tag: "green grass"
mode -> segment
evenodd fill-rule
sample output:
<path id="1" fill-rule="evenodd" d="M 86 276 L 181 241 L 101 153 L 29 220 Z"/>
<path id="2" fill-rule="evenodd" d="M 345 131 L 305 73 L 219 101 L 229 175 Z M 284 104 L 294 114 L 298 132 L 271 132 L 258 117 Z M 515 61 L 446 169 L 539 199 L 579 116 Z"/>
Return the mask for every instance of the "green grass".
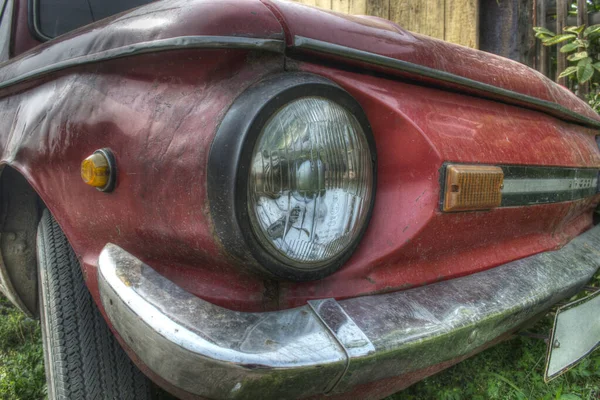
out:
<path id="1" fill-rule="evenodd" d="M 545 384 L 543 380 L 546 346 L 543 341 L 524 337 L 516 337 L 417 384 L 400 393 L 389 397 L 388 400 L 438 399 L 442 400 L 515 399 L 572 400 L 576 399 L 595 400 L 600 399 L 600 349 L 594 353 L 578 366 L 549 384 Z M 38 322 L 28 318 L 12 307 L 6 299 L 0 297 L 0 399 L 13 400 L 27 400 L 44 399 L 46 390 L 41 337 Z M 536 325 L 535 330 L 539 332 L 546 332 L 553 322 L 547 317 Z M 595 284 L 600 286 L 600 273 L 595 280 Z"/>
<path id="2" fill-rule="evenodd" d="M 0 398 L 7 400 L 23 400 L 44 399 L 46 391 L 41 335 L 38 322 L 28 318 L 12 306 L 8 300 L 0 296 Z"/>
<path id="3" fill-rule="evenodd" d="M 594 353 L 575 368 L 548 384 L 543 381 L 545 362 L 546 345 L 542 340 L 523 337 L 517 337 L 487 350 L 474 357 L 416 384 L 405 391 L 390 397 L 389 400 L 435 399 L 448 400 L 470 399 L 475 400 L 482 399 L 537 399 L 549 400 L 554 399 L 570 400 L 577 399 L 600 399 L 600 350 Z"/>

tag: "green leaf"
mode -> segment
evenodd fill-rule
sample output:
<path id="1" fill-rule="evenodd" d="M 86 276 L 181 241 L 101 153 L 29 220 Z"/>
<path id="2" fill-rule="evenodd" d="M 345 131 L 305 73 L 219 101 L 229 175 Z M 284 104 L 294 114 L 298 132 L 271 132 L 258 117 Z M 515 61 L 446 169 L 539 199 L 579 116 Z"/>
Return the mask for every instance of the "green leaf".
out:
<path id="1" fill-rule="evenodd" d="M 592 59 L 588 57 L 582 59 L 578 62 L 577 69 L 577 79 L 579 83 L 584 83 L 591 79 L 595 70 L 592 66 Z"/>
<path id="2" fill-rule="evenodd" d="M 585 29 L 583 33 L 583 36 L 586 37 L 590 35 L 592 33 L 600 31 L 600 24 L 595 24 L 597 25 L 592 25 Z"/>
<path id="3" fill-rule="evenodd" d="M 549 39 L 544 39 L 543 41 L 543 45 L 548 46 L 554 45 L 565 41 L 571 41 L 577 38 L 577 36 L 573 34 L 569 33 L 570 34 L 565 34 L 557 35 Z"/>
<path id="4" fill-rule="evenodd" d="M 589 57 L 587 57 L 582 59 L 576 64 L 579 66 L 585 65 L 587 64 L 591 64 L 593 60 Z"/>
<path id="5" fill-rule="evenodd" d="M 546 34 L 540 33 L 536 33 L 535 36 L 537 38 L 543 41 L 543 40 L 551 38 L 553 36 L 550 36 Z"/>
<path id="6" fill-rule="evenodd" d="M 556 34 L 546 28 L 544 27 L 534 27 L 533 30 L 537 33 L 547 35 L 552 37 Z"/>
<path id="7" fill-rule="evenodd" d="M 564 394 L 559 397 L 559 400 L 581 400 L 581 397 L 578 396 L 574 394 Z"/>
<path id="8" fill-rule="evenodd" d="M 594 68 L 599 71 L 600 71 L 600 62 L 598 62 L 593 64 L 592 63 L 593 68 Z"/>
<path id="9" fill-rule="evenodd" d="M 569 43 L 566 44 L 561 47 L 560 50 L 561 53 L 567 53 L 573 51 L 581 47 L 577 42 L 578 42 L 576 39 L 576 41 Z"/>
<path id="10" fill-rule="evenodd" d="M 582 52 L 578 52 L 567 57 L 568 60 L 571 61 L 578 61 L 588 57 L 588 52 L 586 51 L 580 51 Z"/>
<path id="11" fill-rule="evenodd" d="M 565 27 L 563 30 L 566 32 L 570 32 L 574 33 L 578 35 L 584 30 L 585 26 L 586 25 L 582 25 L 580 26 L 573 26 Z"/>
<path id="12" fill-rule="evenodd" d="M 559 78 L 562 78 L 573 74 L 577 72 L 577 67 L 575 66 L 569 66 L 571 67 L 567 67 L 559 76 Z"/>

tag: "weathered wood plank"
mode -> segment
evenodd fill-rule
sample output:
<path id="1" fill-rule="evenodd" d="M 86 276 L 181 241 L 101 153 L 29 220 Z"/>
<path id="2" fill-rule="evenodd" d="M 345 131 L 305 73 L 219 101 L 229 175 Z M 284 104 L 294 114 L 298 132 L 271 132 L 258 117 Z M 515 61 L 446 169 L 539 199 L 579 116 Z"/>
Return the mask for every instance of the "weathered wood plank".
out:
<path id="1" fill-rule="evenodd" d="M 295 0 L 300 2 L 343 13 L 372 15 L 392 20 L 404 28 L 411 31 L 471 47 L 478 48 L 478 25 L 479 15 L 478 0 Z"/>
<path id="2" fill-rule="evenodd" d="M 556 33 L 559 34 L 563 33 L 563 29 L 566 25 L 567 13 L 567 9 L 569 1 L 565 0 L 557 0 L 557 12 L 556 29 Z M 567 64 L 566 54 L 562 53 L 559 51 L 562 46 L 560 43 L 557 47 L 557 68 L 556 81 L 560 84 L 564 85 L 566 82 L 565 78 L 558 78 L 559 74 L 566 68 Z"/>
<path id="3" fill-rule="evenodd" d="M 350 11 L 350 0 L 331 0 L 331 9 L 334 11 L 345 13 L 349 13 Z"/>
<path id="4" fill-rule="evenodd" d="M 520 0 L 519 7 L 517 30 L 517 37 L 519 37 L 522 42 L 519 51 L 519 61 L 529 66 L 533 66 L 535 58 L 535 48 L 537 39 L 536 38 L 533 30 L 534 24 L 535 0 Z"/>
<path id="5" fill-rule="evenodd" d="M 316 6 L 326 9 L 330 10 L 331 8 L 331 0 L 316 0 Z"/>
<path id="6" fill-rule="evenodd" d="M 405 0 L 401 1 L 395 0 L 391 0 L 389 6 L 389 19 L 395 22 L 407 30 L 420 33 L 437 38 L 444 39 L 444 24 L 445 20 L 444 15 L 444 0 L 429 0 L 425 1 L 419 0 Z"/>
<path id="7" fill-rule="evenodd" d="M 585 0 L 577 0 L 577 25 L 579 26 L 584 25 L 588 26 L 587 1 Z M 589 84 L 587 81 L 585 84 L 579 85 L 578 94 L 581 98 L 586 99 L 589 92 Z"/>
<path id="8" fill-rule="evenodd" d="M 587 4 L 587 0 L 577 0 L 577 8 L 578 12 L 577 17 L 577 25 L 579 26 L 588 24 Z"/>
<path id="9" fill-rule="evenodd" d="M 314 0 L 292 0 L 294 1 L 305 4 L 310 5 L 316 5 L 316 1 Z"/>
<path id="10" fill-rule="evenodd" d="M 549 74 L 549 52 L 547 47 L 542 45 L 538 39 L 537 43 L 540 53 L 538 66 L 540 71 L 543 75 L 548 76 Z M 538 0 L 538 25 L 547 28 L 548 26 L 547 21 L 546 23 L 547 9 L 546 0 Z"/>
<path id="11" fill-rule="evenodd" d="M 369 0 L 367 3 L 367 7 L 366 11 L 367 15 L 370 15 L 386 19 L 390 19 L 390 0 Z"/>
<path id="12" fill-rule="evenodd" d="M 445 0 L 445 13 L 444 20 L 445 31 L 443 39 L 450 42 L 474 48 L 479 48 L 479 0 Z"/>
<path id="13" fill-rule="evenodd" d="M 359 15 L 363 15 L 367 14 L 367 4 L 370 0 L 350 0 L 349 9 L 350 14 Z"/>

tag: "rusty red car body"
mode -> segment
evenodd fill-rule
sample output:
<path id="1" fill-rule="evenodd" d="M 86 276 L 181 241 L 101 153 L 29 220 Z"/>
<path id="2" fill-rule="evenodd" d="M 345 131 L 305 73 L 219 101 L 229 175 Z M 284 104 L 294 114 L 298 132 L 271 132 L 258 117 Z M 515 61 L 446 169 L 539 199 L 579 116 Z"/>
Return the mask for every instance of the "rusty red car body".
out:
<path id="1" fill-rule="evenodd" d="M 391 22 L 369 17 L 343 15 L 280 0 L 161 1 L 118 15 L 41 44 L 29 33 L 26 0 L 14 1 L 10 58 L 0 66 L 0 160 L 4 168 L 2 191 L 11 191 L 9 177 L 21 175 L 53 214 L 79 257 L 89 290 L 112 327 L 100 294 L 98 271 L 101 252 L 109 242 L 131 254 L 187 293 L 214 305 L 240 312 L 275 312 L 303 306 L 309 301 L 332 298 L 342 300 L 392 293 L 467 276 L 545 252 L 557 250 L 591 228 L 593 212 L 600 200 L 598 194 L 575 200 L 448 214 L 440 211 L 440 172 L 446 163 L 600 169 L 600 152 L 595 138 L 600 119 L 583 101 L 533 70 L 506 59 L 405 31 Z M 378 157 L 377 195 L 371 221 L 355 253 L 340 270 L 322 280 L 302 282 L 278 281 L 253 272 L 227 253 L 215 232 L 206 185 L 211 145 L 221 122 L 234 100 L 250 87 L 274 74 L 316 74 L 340 86 L 358 100 L 371 124 Z M 393 393 L 498 341 L 526 322 L 522 321 L 465 352 L 396 375 L 337 387 L 293 394 L 306 398 L 328 391 L 344 399 L 351 392 L 365 398 L 377 398 Z M 115 155 L 119 175 L 114 193 L 106 194 L 84 185 L 79 177 L 81 160 L 96 150 L 109 147 Z M 140 368 L 160 384 L 183 398 L 208 394 L 194 393 L 152 369 L 116 328 L 115 333 Z M 558 301 L 585 283 L 590 271 L 552 301 Z M 35 315 L 31 300 L 19 304 Z"/>

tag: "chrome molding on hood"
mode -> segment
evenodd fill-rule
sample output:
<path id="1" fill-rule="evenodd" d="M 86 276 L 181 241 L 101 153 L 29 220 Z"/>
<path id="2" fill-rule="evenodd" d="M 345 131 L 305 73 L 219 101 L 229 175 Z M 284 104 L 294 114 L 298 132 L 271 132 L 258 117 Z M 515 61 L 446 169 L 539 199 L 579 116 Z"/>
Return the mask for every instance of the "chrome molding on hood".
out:
<path id="1" fill-rule="evenodd" d="M 354 60 L 363 63 L 399 71 L 416 76 L 434 79 L 438 81 L 468 89 L 487 95 L 491 95 L 493 99 L 502 100 L 508 103 L 524 106 L 564 119 L 591 127 L 600 128 L 600 122 L 570 110 L 559 104 L 509 90 L 436 69 L 389 57 L 340 45 L 295 35 L 293 46 L 297 49 Z"/>
<path id="2" fill-rule="evenodd" d="M 4 81 L 0 82 L 0 89 L 31 80 L 36 79 L 55 72 L 69 68 L 120 58 L 155 52 L 192 49 L 239 49 L 265 51 L 283 54 L 285 47 L 283 40 L 225 36 L 183 36 L 137 43 L 69 59 L 50 64 Z"/>
<path id="3" fill-rule="evenodd" d="M 600 122 L 577 113 L 555 103 L 494 86 L 457 75 L 416 64 L 319 40 L 296 36 L 293 43 L 294 49 L 309 51 L 358 61 L 440 81 L 490 95 L 494 98 L 518 105 L 525 106 L 577 123 L 600 129 Z M 182 36 L 137 43 L 76 57 L 46 65 L 0 82 L 0 89 L 42 77 L 55 72 L 69 68 L 120 58 L 155 52 L 191 49 L 239 49 L 263 51 L 286 54 L 286 43 L 281 39 L 265 39 L 231 36 Z"/>

